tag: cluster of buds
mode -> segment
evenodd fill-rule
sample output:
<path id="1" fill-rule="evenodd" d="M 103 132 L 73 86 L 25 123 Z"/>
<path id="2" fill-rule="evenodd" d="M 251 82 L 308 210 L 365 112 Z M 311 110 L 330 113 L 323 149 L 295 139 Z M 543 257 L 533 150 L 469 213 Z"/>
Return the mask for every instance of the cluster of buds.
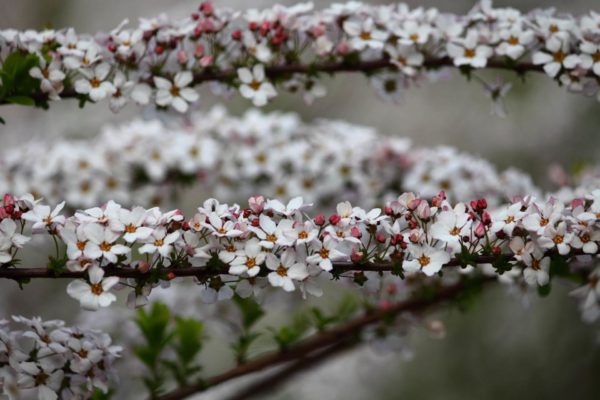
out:
<path id="1" fill-rule="evenodd" d="M 31 319 L 20 317 L 13 317 L 14 321 L 25 327 L 19 330 L 11 330 L 9 321 L 0 320 L 0 394 L 6 395 L 10 398 L 37 398 L 41 400 L 70 399 L 89 399 L 96 389 L 107 392 L 109 383 L 115 383 L 117 377 L 113 365 L 116 359 L 120 357 L 121 347 L 111 345 L 111 337 L 103 332 L 64 326 L 64 321 L 54 320 L 43 321 L 38 316 Z"/>
<path id="2" fill-rule="evenodd" d="M 491 204 L 499 204 L 516 196 L 539 194 L 530 177 L 513 169 L 499 173 L 489 162 L 449 147 L 427 148 L 411 147 L 409 139 L 380 134 L 372 128 L 331 120 L 319 120 L 304 124 L 295 113 L 263 113 L 252 109 L 240 117 L 228 115 L 221 106 L 208 112 L 191 114 L 191 123 L 174 122 L 167 124 L 155 120 L 130 122 L 119 126 L 106 126 L 96 138 L 89 140 L 36 140 L 6 150 L 0 159 L 0 191 L 18 194 L 33 193 L 51 203 L 58 203 L 64 199 L 72 207 L 86 208 L 113 200 L 125 205 L 146 204 L 166 206 L 176 189 L 192 183 L 206 195 L 229 201 L 238 201 L 257 193 L 286 200 L 300 194 L 308 201 L 327 208 L 344 199 L 368 207 L 380 204 L 400 191 L 414 191 L 425 197 L 431 197 L 443 189 L 450 201 L 466 201 L 475 196 L 486 197 Z"/>
<path id="3" fill-rule="evenodd" d="M 138 27 L 126 28 L 127 21 L 111 31 L 93 36 L 76 34 L 73 29 L 35 31 L 19 31 L 7 29 L 0 31 L 0 63 L 14 65 L 25 54 L 32 55 L 35 64 L 28 73 L 39 83 L 39 93 L 20 93 L 18 84 L 11 95 L 24 95 L 41 105 L 63 97 L 77 97 L 84 101 L 97 102 L 108 98 L 111 110 L 117 111 L 129 101 L 185 112 L 200 96 L 192 87 L 211 80 L 214 94 L 226 95 L 236 90 L 258 106 L 264 105 L 281 90 L 301 92 L 309 103 L 326 92 L 319 82 L 319 73 L 351 70 L 376 73 L 372 82 L 382 96 L 395 100 L 405 87 L 428 78 L 432 69 L 450 65 L 468 71 L 489 67 L 509 69 L 521 73 L 531 70 L 543 72 L 569 90 L 598 96 L 600 69 L 600 15 L 594 12 L 578 17 L 540 9 L 524 13 L 513 8 L 492 8 L 491 1 L 483 0 L 464 16 L 443 13 L 434 8 L 410 8 L 405 4 L 369 5 L 358 2 L 335 4 L 321 10 L 313 10 L 312 2 L 288 7 L 278 5 L 262 10 L 251 9 L 243 12 L 215 8 L 204 2 L 198 9 L 179 21 L 171 21 L 165 16 L 140 20 Z M 507 88 L 486 85 L 493 100 L 499 103 Z M 12 101 L 10 96 L 1 102 Z"/>
<path id="4" fill-rule="evenodd" d="M 303 293 L 320 294 L 316 281 L 318 276 L 341 276 L 347 272 L 361 271 L 361 266 L 381 266 L 397 275 L 436 276 L 446 269 L 461 266 L 464 273 L 480 271 L 534 287 L 548 285 L 552 274 L 551 260 L 569 261 L 576 257 L 596 257 L 600 240 L 600 190 L 565 204 L 552 197 L 544 202 L 528 196 L 491 209 L 484 198 L 468 203 L 450 203 L 443 192 L 428 200 L 409 192 L 387 203 L 384 208 L 362 209 L 344 201 L 338 204 L 334 214 L 310 217 L 305 211 L 311 206 L 298 197 L 285 204 L 277 200 L 267 200 L 260 196 L 251 198 L 246 208 L 209 199 L 187 220 L 179 210 L 163 212 L 156 208 L 126 208 L 112 201 L 102 206 L 80 211 L 69 217 L 61 215 L 64 202 L 52 210 L 30 196 L 13 201 L 27 205 L 17 224 L 31 224 L 31 232 L 49 234 L 62 241 L 66 247 L 66 269 L 84 274 L 85 279 L 72 281 L 66 290 L 88 310 L 110 305 L 116 298 L 111 291 L 119 282 L 119 270 L 136 270 L 139 274 L 130 278 L 125 287 L 136 287 L 129 297 L 132 304 L 144 304 L 152 288 L 164 281 L 174 280 L 182 270 L 196 277 L 206 301 L 229 298 L 237 291 L 243 297 L 258 293 L 268 285 L 290 291 L 300 288 Z M 596 299 L 587 306 L 599 307 Z M 106 268 L 110 268 L 110 276 L 105 276 Z"/>

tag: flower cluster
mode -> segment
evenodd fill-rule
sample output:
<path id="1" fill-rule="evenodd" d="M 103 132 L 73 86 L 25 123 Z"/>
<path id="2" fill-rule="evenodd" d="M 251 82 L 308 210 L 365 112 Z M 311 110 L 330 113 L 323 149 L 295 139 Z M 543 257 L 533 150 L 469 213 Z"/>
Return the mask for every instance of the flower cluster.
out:
<path id="1" fill-rule="evenodd" d="M 192 114 L 190 123 L 164 123 L 157 121 L 135 121 L 115 127 L 106 126 L 99 136 L 91 140 L 34 141 L 6 150 L 0 159 L 0 192 L 19 194 L 32 193 L 55 204 L 65 199 L 71 207 L 89 207 L 113 200 L 125 205 L 140 204 L 166 205 L 177 187 L 191 183 L 206 196 L 213 196 L 226 201 L 240 201 L 256 193 L 266 196 L 287 199 L 299 195 L 321 207 L 332 206 L 344 199 L 367 207 L 382 203 L 400 191 L 415 191 L 428 198 L 443 190 L 451 201 L 467 201 L 473 197 L 485 197 L 492 204 L 499 204 L 511 198 L 540 192 L 531 184 L 531 178 L 513 169 L 500 173 L 487 161 L 446 147 L 423 149 L 411 147 L 409 139 L 382 135 L 370 128 L 332 120 L 319 120 L 306 124 L 294 113 L 262 113 L 254 109 L 239 117 L 228 115 L 222 107 L 215 107 L 209 112 Z"/>
<path id="2" fill-rule="evenodd" d="M 127 21 L 110 31 L 93 36 L 76 34 L 73 29 L 35 31 L 0 30 L 0 62 L 13 68 L 15 54 L 31 54 L 37 60 L 28 73 L 38 82 L 40 93 L 31 99 L 41 104 L 64 97 L 77 97 L 84 101 L 97 102 L 107 98 L 112 110 L 117 111 L 129 101 L 185 112 L 200 96 L 191 86 L 210 81 L 214 94 L 226 95 L 237 89 L 257 106 L 264 105 L 281 90 L 300 91 L 309 102 L 325 94 L 318 81 L 320 72 L 355 71 L 372 72 L 379 69 L 386 78 L 373 80 L 378 90 L 391 96 L 414 83 L 428 79 L 430 69 L 446 66 L 460 67 L 463 71 L 488 67 L 509 69 L 521 73 L 530 70 L 542 71 L 565 86 L 568 90 L 595 94 L 599 93 L 597 79 L 600 74 L 600 15 L 593 12 L 580 17 L 558 14 L 553 10 L 533 10 L 525 14 L 513 8 L 492 8 L 491 1 L 483 0 L 465 15 L 453 15 L 430 8 L 411 9 L 405 4 L 369 5 L 354 1 L 315 11 L 311 2 L 288 7 L 278 5 L 262 10 L 252 9 L 242 12 L 214 8 L 209 1 L 202 3 L 197 11 L 178 21 L 171 21 L 164 15 L 150 19 L 141 18 L 137 27 L 126 28 Z"/>
<path id="3" fill-rule="evenodd" d="M 61 240 L 66 247 L 66 270 L 84 273 L 86 279 L 71 282 L 66 291 L 88 310 L 110 305 L 116 298 L 110 291 L 119 281 L 115 276 L 106 276 L 106 268 L 118 277 L 120 270 L 136 272 L 124 285 L 136 288 L 129 297 L 132 304 L 143 304 L 152 288 L 161 282 L 175 279 L 181 271 L 196 277 L 207 301 L 228 298 L 236 291 L 243 296 L 252 295 L 268 284 L 290 292 L 299 287 L 303 293 L 319 294 L 314 278 L 329 274 L 361 273 L 361 266 L 383 265 L 382 270 L 399 274 L 435 276 L 445 267 L 462 266 L 468 272 L 479 266 L 489 273 L 498 273 L 531 286 L 544 286 L 549 283 L 551 260 L 567 261 L 576 256 L 596 257 L 600 237 L 600 190 L 565 204 L 554 198 L 543 201 L 528 197 L 491 209 L 485 199 L 462 203 L 451 204 L 442 192 L 428 200 L 406 192 L 382 208 L 364 209 L 345 202 L 338 203 L 334 214 L 309 217 L 305 211 L 311 206 L 298 197 L 286 203 L 257 196 L 250 198 L 247 208 L 208 199 L 189 220 L 178 210 L 163 212 L 156 208 L 146 209 L 139 207 L 129 209 L 111 201 L 103 206 L 80 211 L 69 217 L 59 215 L 64 203 L 53 209 L 28 196 L 16 199 L 6 195 L 4 209 L 12 206 L 13 212 L 5 216 L 23 226 L 28 221 L 33 233 L 47 233 Z M 14 244 L 8 254 L 17 252 Z M 354 275 L 357 282 L 363 277 Z"/>
<path id="4" fill-rule="evenodd" d="M 111 345 L 111 337 L 103 332 L 64 326 L 64 321 L 54 320 L 43 321 L 38 316 L 31 319 L 20 317 L 13 317 L 14 321 L 24 326 L 23 330 L 10 330 L 9 321 L 0 320 L 0 393 L 11 398 L 36 398 L 42 400 L 69 399 L 88 399 L 96 389 L 107 392 L 109 382 L 114 382 L 117 377 L 112 364 L 120 357 L 121 347 Z"/>

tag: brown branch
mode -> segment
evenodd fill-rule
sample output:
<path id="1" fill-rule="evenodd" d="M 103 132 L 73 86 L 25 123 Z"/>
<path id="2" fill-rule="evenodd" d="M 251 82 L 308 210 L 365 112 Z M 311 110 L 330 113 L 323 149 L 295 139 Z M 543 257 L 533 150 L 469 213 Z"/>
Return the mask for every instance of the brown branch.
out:
<path id="1" fill-rule="evenodd" d="M 321 362 L 331 357 L 354 348 L 360 342 L 351 338 L 343 338 L 340 342 L 332 345 L 323 350 L 309 354 L 303 357 L 280 370 L 243 388 L 238 392 L 226 398 L 228 400 L 246 400 L 254 398 L 259 395 L 279 387 L 293 377 L 311 367 L 317 365 Z"/>
<path id="2" fill-rule="evenodd" d="M 299 342 L 288 350 L 269 353 L 217 375 L 212 376 L 202 383 L 179 387 L 173 391 L 162 396 L 159 396 L 157 400 L 178 400 L 202 391 L 241 376 L 249 374 L 287 362 L 300 359 L 313 352 L 324 349 L 359 333 L 366 327 L 403 312 L 415 312 L 422 311 L 432 306 L 448 300 L 454 299 L 460 295 L 468 285 L 463 281 L 451 286 L 444 287 L 437 291 L 435 295 L 428 297 L 418 297 L 399 302 L 386 309 L 378 310 L 326 331 L 314 335 Z M 490 277 L 478 278 L 481 284 L 492 282 L 496 279 Z"/>
<path id="3" fill-rule="evenodd" d="M 340 72 L 357 72 L 368 73 L 388 68 L 398 70 L 387 58 L 354 63 L 340 62 L 325 62 L 309 64 L 292 64 L 265 66 L 265 73 L 270 78 L 278 78 L 293 74 L 304 74 L 325 73 L 332 74 Z M 543 66 L 527 62 L 521 62 L 510 64 L 501 59 L 490 59 L 484 69 L 497 69 L 511 71 L 521 74 L 528 72 L 544 73 Z M 193 84 L 199 84 L 212 81 L 229 81 L 237 77 L 237 68 L 230 68 L 221 71 L 207 70 L 194 74 Z M 426 58 L 423 64 L 424 69 L 435 69 L 443 67 L 456 67 L 451 58 L 444 57 L 442 58 Z M 76 98 L 80 96 L 71 86 L 60 93 L 61 98 Z M 46 94 L 40 92 L 31 97 L 38 103 L 49 100 Z M 585 76 L 594 77 L 593 71 L 588 71 Z M 0 100 L 0 105 L 11 104 L 5 101 Z M 145 82 L 153 86 L 153 81 L 149 80 Z"/>
<path id="4" fill-rule="evenodd" d="M 22 279 L 31 279 L 46 278 L 51 279 L 68 278 L 72 279 L 81 278 L 87 278 L 87 271 L 65 271 L 59 272 L 51 270 L 47 268 L 0 268 L 0 278 L 19 280 Z M 371 271 L 382 272 L 391 271 L 395 268 L 391 262 L 372 262 L 361 264 L 349 262 L 333 262 L 333 272 L 339 273 L 348 272 L 366 272 Z M 207 278 L 228 273 L 228 269 L 215 269 L 200 267 L 187 267 L 183 268 L 165 268 L 161 270 L 165 274 L 172 274 L 172 277 L 188 277 Z M 121 278 L 145 278 L 149 277 L 151 272 L 146 272 L 132 268 L 124 268 L 116 266 L 107 266 L 103 268 L 106 276 L 115 276 Z M 482 255 L 475 258 L 475 263 L 491 263 L 498 259 L 499 256 L 484 256 Z M 454 258 L 443 266 L 450 267 L 460 266 L 462 264 L 459 259 Z M 504 255 L 510 260 L 514 260 L 513 255 Z"/>

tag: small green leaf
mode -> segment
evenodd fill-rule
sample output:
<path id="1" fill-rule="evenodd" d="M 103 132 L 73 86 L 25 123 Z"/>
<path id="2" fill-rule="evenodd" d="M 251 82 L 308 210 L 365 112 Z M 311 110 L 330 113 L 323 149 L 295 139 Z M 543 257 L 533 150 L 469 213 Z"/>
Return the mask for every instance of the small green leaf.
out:
<path id="1" fill-rule="evenodd" d="M 25 96 L 13 96 L 6 98 L 6 101 L 10 103 L 15 104 L 27 106 L 34 106 L 35 102 L 33 98 Z"/>

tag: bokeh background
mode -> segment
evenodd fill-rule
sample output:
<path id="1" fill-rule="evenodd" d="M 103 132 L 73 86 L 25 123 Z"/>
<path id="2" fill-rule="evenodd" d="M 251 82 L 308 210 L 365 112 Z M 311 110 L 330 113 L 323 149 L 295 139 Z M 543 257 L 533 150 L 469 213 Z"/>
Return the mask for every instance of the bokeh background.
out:
<path id="1" fill-rule="evenodd" d="M 414 356 L 408 361 L 405 352 L 376 353 L 369 345 L 336 358 L 296 377 L 266 397 L 278 399 L 483 399 L 587 399 L 598 398 L 600 391 L 600 352 L 597 327 L 583 325 L 574 302 L 568 296 L 569 286 L 556 285 L 548 298 L 509 296 L 503 287 L 486 292 L 478 304 L 466 313 L 453 311 L 436 314 L 447 324 L 445 340 L 437 340 L 421 330 L 411 334 L 408 343 Z M 380 102 L 364 77 L 346 74 L 327 81 L 328 96 L 307 107 L 298 96 L 282 94 L 266 108 L 298 112 L 306 121 L 317 117 L 336 118 L 375 127 L 383 134 L 409 137 L 417 146 L 448 144 L 482 156 L 501 168 L 513 165 L 531 174 L 539 185 L 548 186 L 547 171 L 550 164 L 557 163 L 569 169 L 581 163 L 599 161 L 600 104 L 592 99 L 568 93 L 544 77 L 529 75 L 526 85 L 511 76 L 514 86 L 507 99 L 508 118 L 500 118 L 490 114 L 490 106 L 477 83 L 466 83 L 459 75 L 407 91 L 402 105 Z M 198 1 L 120 0 L 0 0 L 0 27 L 18 29 L 73 26 L 80 32 L 93 32 L 115 28 L 125 17 L 136 23 L 138 17 L 151 17 L 163 12 L 173 17 L 183 17 L 198 5 Z M 0 127 L 1 148 L 5 149 L 36 137 L 84 137 L 96 134 L 103 124 L 129 120 L 140 110 L 130 105 L 117 116 L 102 105 L 79 110 L 73 101 L 52 104 L 51 112 L 5 105 L 0 112 L 8 124 Z M 13 314 L 36 315 L 76 322 L 79 317 L 77 304 L 68 299 L 64 291 L 67 282 L 35 282 L 20 291 L 13 282 L 3 281 L 0 286 L 0 319 Z M 513 6 L 525 10 L 537 7 L 555 7 L 562 12 L 583 13 L 600 7 L 596 0 L 515 0 L 494 2 L 499 6 Z M 474 1 L 456 0 L 407 1 L 412 6 L 434 6 L 446 11 L 465 13 Z M 215 5 L 241 9 L 273 5 L 275 1 L 259 0 L 215 1 Z M 207 373 L 224 367 L 223 346 L 205 354 Z M 249 106 L 249 102 L 236 98 L 226 105 L 232 114 L 240 114 Z M 199 398 L 222 398 L 233 387 L 226 387 L 208 392 Z M 204 90 L 201 105 L 208 108 L 215 100 Z M 130 392 L 124 398 L 143 398 L 141 392 Z M 315 1 L 318 8 L 330 1 Z M 198 198 L 184 200 L 199 204 Z"/>

